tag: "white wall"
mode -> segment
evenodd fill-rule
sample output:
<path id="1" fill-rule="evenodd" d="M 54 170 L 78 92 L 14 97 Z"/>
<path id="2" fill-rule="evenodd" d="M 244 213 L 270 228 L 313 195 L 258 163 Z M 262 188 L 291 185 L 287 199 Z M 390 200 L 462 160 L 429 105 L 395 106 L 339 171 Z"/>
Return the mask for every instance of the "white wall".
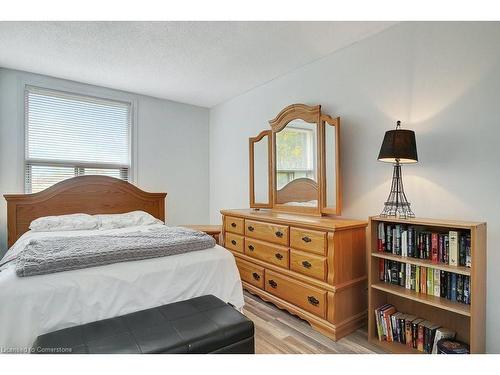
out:
<path id="1" fill-rule="evenodd" d="M 292 103 L 321 104 L 325 113 L 342 117 L 341 135 L 343 182 L 343 217 L 364 218 L 380 212 L 389 191 L 392 166 L 376 160 L 384 132 L 394 127 L 398 118 L 407 127 L 416 130 L 419 164 L 404 167 L 403 172 L 407 195 L 417 216 L 488 221 L 488 291 L 487 314 L 487 351 L 500 353 L 500 322 L 497 318 L 500 313 L 500 290 L 497 286 L 500 273 L 500 189 L 500 104 L 499 99 L 500 77 L 500 23 L 406 23 L 398 25 L 248 92 L 210 110 L 210 218 L 212 223 L 220 223 L 219 209 L 248 207 L 248 138 L 268 127 L 267 121 L 272 118 L 285 106 Z"/>
<path id="2" fill-rule="evenodd" d="M 145 190 L 155 192 L 167 192 L 167 222 L 173 224 L 208 223 L 208 194 L 209 190 L 208 161 L 208 109 L 145 96 L 122 92 L 24 72 L 0 69 L 0 193 L 23 193 L 24 132 L 23 89 L 24 84 L 28 84 L 115 99 L 131 101 L 134 105 L 136 146 L 135 155 L 135 165 L 136 185 Z M 0 258 L 6 250 L 6 206 L 3 197 L 0 201 Z"/>

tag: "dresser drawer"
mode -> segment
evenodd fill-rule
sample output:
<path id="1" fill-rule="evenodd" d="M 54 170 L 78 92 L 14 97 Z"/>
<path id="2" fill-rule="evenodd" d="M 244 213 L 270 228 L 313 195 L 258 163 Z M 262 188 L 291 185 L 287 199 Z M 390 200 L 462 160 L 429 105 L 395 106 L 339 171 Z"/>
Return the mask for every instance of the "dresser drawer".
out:
<path id="1" fill-rule="evenodd" d="M 244 251 L 246 255 L 256 258 L 261 260 L 281 267 L 288 268 L 289 266 L 289 252 L 288 248 L 283 247 L 260 241 L 252 239 L 247 237 L 245 240 L 245 247 Z"/>
<path id="2" fill-rule="evenodd" d="M 226 231 L 238 234 L 244 234 L 244 220 L 245 219 L 227 216 L 225 218 L 225 229 Z"/>
<path id="3" fill-rule="evenodd" d="M 225 237 L 225 247 L 229 249 L 243 253 L 244 239 L 244 237 L 242 236 L 229 233 L 226 232 Z"/>
<path id="4" fill-rule="evenodd" d="M 324 257 L 301 251 L 290 249 L 290 269 L 296 272 L 321 280 L 325 280 L 327 272 L 327 262 L 326 257 Z"/>
<path id="5" fill-rule="evenodd" d="M 296 228 L 292 227 L 290 230 L 290 247 L 311 252 L 318 254 L 325 255 L 326 253 L 327 237 L 327 233 L 325 232 Z"/>
<path id="6" fill-rule="evenodd" d="M 255 265 L 249 262 L 236 258 L 236 263 L 240 273 L 240 276 L 242 280 L 262 289 L 264 289 L 264 268 Z"/>
<path id="7" fill-rule="evenodd" d="M 288 245 L 288 226 L 262 222 L 250 220 L 245 220 L 245 235 L 249 237 L 271 242 L 283 245 Z"/>
<path id="8" fill-rule="evenodd" d="M 270 293 L 322 318 L 326 318 L 326 310 L 327 292 L 316 287 L 312 287 L 288 277 L 266 269 L 265 274 L 265 290 Z"/>

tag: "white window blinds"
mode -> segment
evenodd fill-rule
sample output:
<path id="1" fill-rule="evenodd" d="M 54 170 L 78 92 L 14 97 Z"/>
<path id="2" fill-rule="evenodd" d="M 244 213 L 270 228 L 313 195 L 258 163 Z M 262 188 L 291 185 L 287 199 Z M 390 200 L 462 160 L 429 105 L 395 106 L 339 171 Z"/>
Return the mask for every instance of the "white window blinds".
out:
<path id="1" fill-rule="evenodd" d="M 25 177 L 25 189 L 27 193 L 40 191 L 58 182 L 71 177 L 91 174 L 106 175 L 127 180 L 129 179 L 131 160 L 131 105 L 128 103 L 27 86 L 25 92 L 26 150 Z"/>

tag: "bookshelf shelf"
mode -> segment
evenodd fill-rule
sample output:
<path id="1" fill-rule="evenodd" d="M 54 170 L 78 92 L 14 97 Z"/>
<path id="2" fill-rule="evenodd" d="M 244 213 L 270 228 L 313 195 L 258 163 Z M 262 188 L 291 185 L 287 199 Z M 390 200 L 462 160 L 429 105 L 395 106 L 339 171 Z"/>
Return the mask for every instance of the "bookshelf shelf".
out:
<path id="1" fill-rule="evenodd" d="M 410 257 L 403 256 L 384 253 L 379 252 L 375 252 L 370 255 L 378 258 L 391 260 L 420 266 L 428 267 L 454 273 L 470 276 L 471 272 L 471 268 L 467 267 L 459 266 L 452 266 L 445 264 L 441 263 L 437 263 L 427 260 Z"/>
<path id="2" fill-rule="evenodd" d="M 453 312 L 461 315 L 470 316 L 470 305 L 450 301 L 446 299 L 430 295 L 418 293 L 400 286 L 388 284 L 388 283 L 379 282 L 371 285 L 372 288 L 406 298 L 435 307 Z"/>
<path id="3" fill-rule="evenodd" d="M 422 354 L 422 352 L 403 344 L 396 342 L 379 341 L 375 321 L 375 309 L 387 303 L 395 306 L 398 311 L 416 316 L 455 331 L 457 340 L 468 343 L 471 353 L 485 353 L 486 277 L 486 223 L 449 220 L 427 219 L 418 218 L 410 219 L 383 218 L 375 216 L 369 218 L 368 264 L 369 284 L 368 338 L 370 342 L 377 345 L 388 352 L 406 354 Z M 429 260 L 403 256 L 377 251 L 378 227 L 380 222 L 416 226 L 418 230 L 441 233 L 451 230 L 469 234 L 471 247 L 472 267 L 454 266 L 446 264 L 433 262 Z M 470 287 L 471 305 L 464 304 L 439 297 L 416 292 L 403 286 L 387 283 L 379 280 L 379 259 L 385 259 L 413 265 L 427 267 L 470 277 Z"/>

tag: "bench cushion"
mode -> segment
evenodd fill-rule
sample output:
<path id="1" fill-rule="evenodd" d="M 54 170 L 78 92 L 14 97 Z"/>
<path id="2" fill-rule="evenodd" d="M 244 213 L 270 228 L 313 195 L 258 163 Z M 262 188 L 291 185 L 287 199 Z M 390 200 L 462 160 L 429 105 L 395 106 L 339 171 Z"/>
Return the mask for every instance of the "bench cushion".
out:
<path id="1" fill-rule="evenodd" d="M 243 353 L 254 353 L 254 323 L 235 309 L 214 296 L 209 295 L 157 307 L 129 314 L 56 331 L 39 336 L 33 345 L 34 353 Z"/>

